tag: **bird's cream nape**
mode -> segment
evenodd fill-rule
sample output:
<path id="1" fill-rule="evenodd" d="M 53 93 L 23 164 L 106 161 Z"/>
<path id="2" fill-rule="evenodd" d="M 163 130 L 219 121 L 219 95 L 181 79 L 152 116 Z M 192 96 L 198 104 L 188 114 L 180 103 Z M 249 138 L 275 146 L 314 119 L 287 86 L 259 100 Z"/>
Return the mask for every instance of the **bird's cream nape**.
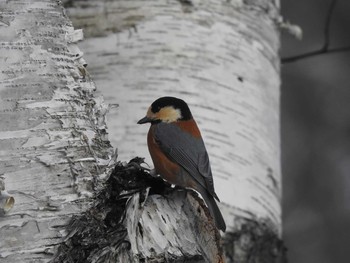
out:
<path id="1" fill-rule="evenodd" d="M 163 122 L 169 123 L 177 121 L 183 118 L 182 117 L 181 111 L 180 109 L 176 109 L 172 106 L 167 106 L 162 108 L 157 112 L 156 113 L 152 112 L 151 107 L 148 109 L 147 113 L 147 117 L 153 120 L 159 120 Z"/>

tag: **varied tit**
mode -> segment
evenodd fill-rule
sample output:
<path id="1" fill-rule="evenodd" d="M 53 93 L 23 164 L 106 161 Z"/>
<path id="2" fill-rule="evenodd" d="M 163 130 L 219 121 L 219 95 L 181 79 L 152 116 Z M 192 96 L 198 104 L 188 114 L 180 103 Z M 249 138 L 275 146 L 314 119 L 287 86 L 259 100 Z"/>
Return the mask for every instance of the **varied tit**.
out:
<path id="1" fill-rule="evenodd" d="M 170 183 L 185 188 L 190 188 L 199 192 L 203 198 L 217 227 L 222 231 L 226 231 L 226 225 L 222 215 L 214 199 L 219 200 L 214 190 L 213 178 L 208 155 L 200 132 L 188 106 L 183 100 L 173 97 L 161 97 L 152 103 L 147 112 L 147 116 L 138 121 L 138 124 L 151 123 L 147 139 L 149 151 L 155 167 L 155 172 Z"/>

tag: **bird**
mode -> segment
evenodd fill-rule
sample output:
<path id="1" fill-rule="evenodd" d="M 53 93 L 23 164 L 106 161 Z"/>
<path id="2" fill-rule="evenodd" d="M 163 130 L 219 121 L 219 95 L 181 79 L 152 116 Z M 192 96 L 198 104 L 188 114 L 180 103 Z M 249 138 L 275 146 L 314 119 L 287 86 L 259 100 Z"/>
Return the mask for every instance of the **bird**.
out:
<path id="1" fill-rule="evenodd" d="M 189 188 L 199 192 L 205 202 L 217 228 L 225 232 L 226 226 L 224 219 L 219 209 L 215 200 L 220 201 L 216 193 L 215 194 L 212 172 L 207 151 L 199 129 L 186 102 L 184 100 L 174 97 L 167 96 L 156 99 L 148 109 L 146 116 L 136 123 L 141 124 L 150 123 L 151 125 L 148 132 L 147 139 L 148 148 L 153 162 L 156 174 L 158 174 L 169 183 L 184 188 Z"/>

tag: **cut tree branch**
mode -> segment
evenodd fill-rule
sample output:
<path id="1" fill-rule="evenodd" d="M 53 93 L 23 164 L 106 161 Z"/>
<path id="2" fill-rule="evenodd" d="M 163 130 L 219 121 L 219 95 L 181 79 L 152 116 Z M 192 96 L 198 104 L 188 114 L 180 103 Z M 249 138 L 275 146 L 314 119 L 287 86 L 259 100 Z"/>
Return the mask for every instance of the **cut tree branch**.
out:
<path id="1" fill-rule="evenodd" d="M 330 44 L 330 28 L 333 12 L 337 3 L 337 0 L 332 0 L 331 4 L 330 5 L 325 23 L 324 30 L 324 43 L 322 47 L 318 50 L 313 51 L 298 55 L 281 59 L 281 63 L 283 64 L 288 63 L 307 58 L 313 57 L 319 55 L 335 53 L 350 51 L 350 46 L 348 46 L 337 48 L 333 48 L 331 49 L 329 48 Z"/>

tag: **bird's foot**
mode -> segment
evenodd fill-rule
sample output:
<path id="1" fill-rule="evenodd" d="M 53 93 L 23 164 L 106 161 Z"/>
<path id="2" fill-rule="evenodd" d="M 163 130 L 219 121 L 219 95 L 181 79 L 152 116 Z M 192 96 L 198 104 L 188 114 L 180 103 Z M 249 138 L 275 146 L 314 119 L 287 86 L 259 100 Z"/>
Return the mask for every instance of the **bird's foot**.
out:
<path id="1" fill-rule="evenodd" d="M 147 164 L 145 165 L 150 166 L 143 160 L 145 159 L 140 157 L 136 157 L 129 161 L 129 163 L 127 164 L 130 168 L 131 167 L 134 169 L 143 170 L 141 171 L 146 171 L 153 177 L 158 177 L 158 175 L 155 169 L 151 169 L 140 165 L 143 164 Z"/>

